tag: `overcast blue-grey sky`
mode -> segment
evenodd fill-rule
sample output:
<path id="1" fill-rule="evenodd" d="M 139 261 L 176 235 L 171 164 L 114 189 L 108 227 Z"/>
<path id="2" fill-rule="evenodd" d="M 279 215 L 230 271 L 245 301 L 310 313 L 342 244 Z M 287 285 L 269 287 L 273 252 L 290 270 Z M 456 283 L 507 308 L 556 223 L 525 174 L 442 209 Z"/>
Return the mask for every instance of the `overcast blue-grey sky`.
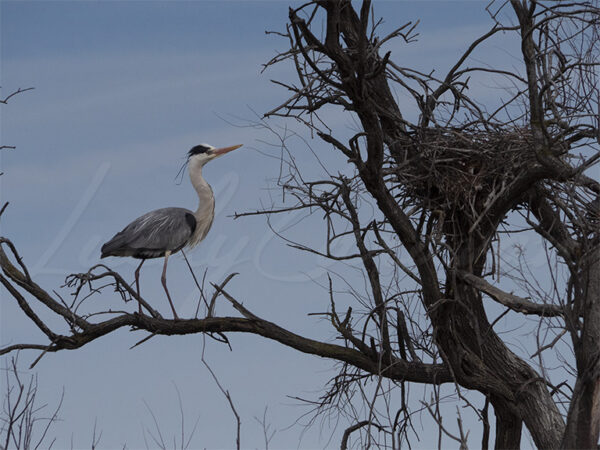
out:
<path id="1" fill-rule="evenodd" d="M 311 338 L 331 339 L 332 334 L 326 323 L 306 314 L 326 310 L 325 269 L 345 271 L 312 255 L 300 254 L 276 238 L 261 216 L 233 221 L 232 212 L 252 210 L 270 202 L 272 181 L 279 169 L 278 150 L 263 143 L 273 138 L 264 130 L 231 126 L 230 121 L 251 120 L 285 100 L 286 92 L 270 83 L 270 79 L 292 80 L 294 72 L 287 66 L 276 67 L 261 75 L 261 65 L 286 46 L 286 41 L 264 32 L 284 29 L 289 1 L 248 1 L 134 2 L 1 2 L 1 92 L 5 95 L 18 88 L 35 87 L 2 107 L 2 145 L 15 145 L 18 149 L 2 152 L 2 201 L 12 202 L 2 219 L 2 234 L 13 240 L 39 283 L 48 290 L 58 289 L 67 273 L 84 272 L 99 261 L 100 245 L 139 214 L 164 206 L 195 207 L 197 199 L 186 175 L 180 185 L 174 180 L 188 148 L 203 141 L 217 146 L 244 143 L 245 147 L 207 166 L 205 173 L 217 196 L 216 220 L 207 240 L 188 256 L 198 274 L 208 269 L 207 280 L 220 281 L 233 270 L 239 273 L 229 290 L 258 314 Z M 42 401 L 55 404 L 64 386 L 65 398 L 58 423 L 51 432 L 59 438 L 54 448 L 89 447 L 94 421 L 103 432 L 100 448 L 145 448 L 142 427 L 154 428 L 144 402 L 152 408 L 169 440 L 179 429 L 179 412 L 174 385 L 182 394 L 188 431 L 199 416 L 199 425 L 191 448 L 231 448 L 234 444 L 234 422 L 226 402 L 200 361 L 201 337 L 154 338 L 132 351 L 128 348 L 143 336 L 123 330 L 77 351 L 46 355 L 37 366 Z M 207 357 L 224 386 L 229 389 L 243 421 L 242 440 L 244 448 L 262 448 L 262 429 L 255 420 L 268 407 L 267 420 L 275 431 L 272 448 L 335 448 L 346 423 L 335 424 L 325 421 L 306 430 L 294 422 L 307 410 L 289 396 L 317 398 L 325 382 L 335 373 L 335 363 L 301 354 L 255 336 L 231 336 L 233 351 L 213 342 L 207 342 Z M 410 46 L 394 44 L 392 58 L 425 70 L 448 68 L 467 44 L 490 27 L 484 1 L 375 2 L 375 14 L 386 18 L 381 32 L 420 18 L 420 39 Z M 44 341 L 3 292 L 0 308 L 1 344 Z M 198 294 L 181 256 L 170 263 L 169 282 L 180 316 L 193 315 Z M 158 282 L 162 261 L 147 262 L 142 273 L 142 287 L 155 307 L 168 314 L 168 305 Z M 293 148 L 295 157 L 312 170 L 315 160 L 298 139 Z M 136 261 L 110 258 L 107 263 L 131 278 Z M 318 243 L 318 221 L 312 219 L 296 235 Z M 425 420 L 421 446 L 427 449 L 437 441 Z M 284 228 L 300 218 L 293 214 L 273 219 L 275 229 Z M 317 141 L 310 142 L 326 161 L 337 162 Z M 19 355 L 24 369 L 35 356 L 32 352 Z M 508 49 L 497 47 L 497 55 L 511 57 Z M 479 424 L 472 422 L 472 436 L 478 436 Z M 108 293 L 93 300 L 110 302 Z M 341 119 L 335 126 L 352 127 Z"/>

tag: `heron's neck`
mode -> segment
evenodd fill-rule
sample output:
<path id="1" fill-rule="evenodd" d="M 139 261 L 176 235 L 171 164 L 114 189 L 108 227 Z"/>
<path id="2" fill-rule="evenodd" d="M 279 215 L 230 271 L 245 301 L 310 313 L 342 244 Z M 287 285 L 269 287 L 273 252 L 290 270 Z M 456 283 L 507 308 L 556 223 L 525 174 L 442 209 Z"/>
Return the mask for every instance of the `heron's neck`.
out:
<path id="1" fill-rule="evenodd" d="M 214 214 L 214 196 L 211 187 L 205 180 L 202 175 L 202 167 L 198 166 L 191 170 L 190 171 L 190 176 L 191 182 L 197 193 L 199 198 L 199 205 L 195 215 L 197 220 Z"/>

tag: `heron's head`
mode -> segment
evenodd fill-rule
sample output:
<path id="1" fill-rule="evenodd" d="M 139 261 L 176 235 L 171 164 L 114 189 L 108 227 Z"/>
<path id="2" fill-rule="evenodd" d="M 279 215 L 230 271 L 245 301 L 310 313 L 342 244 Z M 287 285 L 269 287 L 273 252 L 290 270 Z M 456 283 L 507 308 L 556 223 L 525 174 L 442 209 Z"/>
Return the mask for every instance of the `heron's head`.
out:
<path id="1" fill-rule="evenodd" d="M 236 145 L 227 147 L 217 148 L 207 144 L 199 144 L 188 151 L 188 162 L 190 165 L 190 169 L 204 166 L 207 162 L 241 147 L 243 145 Z"/>

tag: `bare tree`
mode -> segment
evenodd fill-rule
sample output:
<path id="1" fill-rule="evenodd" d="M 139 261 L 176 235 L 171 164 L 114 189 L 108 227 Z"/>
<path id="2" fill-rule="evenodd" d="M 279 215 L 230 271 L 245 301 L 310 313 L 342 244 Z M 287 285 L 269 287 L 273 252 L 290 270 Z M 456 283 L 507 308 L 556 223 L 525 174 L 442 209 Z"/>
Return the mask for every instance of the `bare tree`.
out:
<path id="1" fill-rule="evenodd" d="M 58 415 L 64 395 L 64 391 L 56 408 L 47 417 L 45 411 L 47 405 L 41 404 L 37 399 L 38 381 L 35 375 L 27 376 L 28 380 L 23 380 L 23 374 L 19 371 L 16 357 L 8 361 L 4 369 L 5 385 L 5 391 L 3 397 L 3 407 L 0 416 L 0 449 L 5 450 L 12 448 L 25 450 L 42 448 L 52 448 L 54 441 L 49 435 L 49 430 L 58 419 Z"/>
<path id="2" fill-rule="evenodd" d="M 523 423 L 538 448 L 597 448 L 600 427 L 600 292 L 599 231 L 600 183 L 588 174 L 600 157 L 598 66 L 600 9 L 593 1 L 551 2 L 516 0 L 488 4 L 491 29 L 473 42 L 443 77 L 409 68 L 383 51 L 393 39 L 409 44 L 417 39 L 416 24 L 409 21 L 383 37 L 377 35 L 381 26 L 367 0 L 356 10 L 349 0 L 314 0 L 289 11 L 289 24 L 281 35 L 290 46 L 265 65 L 292 63 L 298 80 L 275 82 L 289 91 L 289 98 L 266 114 L 259 124 L 274 133 L 284 150 L 284 168 L 277 182 L 284 192 L 283 203 L 263 210 L 238 214 L 284 214 L 298 209 L 322 214 L 324 246 L 292 241 L 293 247 L 358 267 L 363 277 L 360 281 L 329 279 L 326 317 L 338 337 L 338 343 L 320 342 L 291 332 L 253 313 L 225 289 L 233 275 L 217 286 L 209 300 L 200 288 L 205 317 L 174 321 L 163 318 L 118 274 L 102 264 L 66 278 L 75 295 L 69 302 L 43 289 L 31 278 L 14 245 L 4 237 L 0 242 L 1 283 L 33 323 L 47 336 L 48 342 L 15 344 L 1 349 L 0 354 L 27 348 L 47 353 L 79 347 L 125 326 L 151 333 L 147 336 L 205 333 L 225 343 L 230 332 L 255 333 L 300 351 L 341 361 L 340 371 L 314 405 L 317 413 L 334 412 L 355 422 L 343 434 L 342 448 L 353 445 L 399 448 L 409 441 L 413 413 L 419 412 L 409 400 L 411 383 L 431 386 L 431 399 L 420 404 L 438 425 L 440 444 L 444 434 L 465 448 L 468 436 L 459 412 L 454 428 L 441 409 L 442 387 L 453 389 L 458 401 L 472 410 L 483 423 L 483 449 L 490 437 L 489 404 L 495 415 L 495 448 L 520 448 Z M 276 117 L 298 121 L 320 139 L 323 152 L 334 150 L 348 163 L 323 169 L 328 176 L 309 181 L 296 163 L 287 134 L 272 124 Z M 471 55 L 501 35 L 513 36 L 521 46 L 518 68 L 471 63 Z M 501 318 L 535 317 L 536 352 L 528 355 L 509 346 L 501 329 Z M 526 250 L 511 259 L 507 254 L 521 232 L 537 235 L 547 262 L 542 274 L 530 267 Z M 90 299 L 109 286 L 125 301 L 136 298 L 147 312 L 95 311 Z M 469 95 L 469 86 L 482 76 L 503 84 L 509 99 L 490 106 Z M 327 125 L 331 113 L 348 115 L 359 130 L 349 137 Z M 37 309 L 40 303 L 65 320 L 66 331 L 53 331 Z M 241 317 L 217 316 L 216 303 L 220 298 L 232 305 Z M 340 312 L 340 283 L 355 301 Z M 471 402 L 474 391 L 486 398 L 482 409 Z M 554 371 L 548 361 L 560 361 L 560 371 Z M 492 318 L 496 305 L 504 311 Z"/>

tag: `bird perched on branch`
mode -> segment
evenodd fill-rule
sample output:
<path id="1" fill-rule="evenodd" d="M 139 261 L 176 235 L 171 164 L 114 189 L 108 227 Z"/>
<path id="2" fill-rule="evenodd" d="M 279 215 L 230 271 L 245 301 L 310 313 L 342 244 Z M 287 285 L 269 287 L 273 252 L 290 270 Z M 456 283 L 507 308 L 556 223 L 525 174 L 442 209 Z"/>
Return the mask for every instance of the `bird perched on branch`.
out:
<path id="1" fill-rule="evenodd" d="M 219 148 L 206 144 L 201 144 L 192 148 L 188 153 L 187 163 L 191 182 L 199 197 L 199 206 L 195 212 L 184 208 L 171 207 L 154 210 L 136 219 L 101 247 L 101 257 L 114 256 L 129 256 L 142 260 L 135 272 L 135 278 L 137 293 L 139 298 L 139 273 L 145 259 L 164 257 L 164 262 L 161 280 L 175 319 L 178 317 L 168 290 L 166 280 L 167 263 L 170 255 L 179 251 L 186 247 L 192 248 L 205 238 L 212 224 L 214 216 L 214 196 L 211 188 L 202 175 L 202 169 L 206 163 L 229 152 L 241 147 L 241 145 Z M 139 302 L 139 312 L 142 313 L 142 306 Z"/>

